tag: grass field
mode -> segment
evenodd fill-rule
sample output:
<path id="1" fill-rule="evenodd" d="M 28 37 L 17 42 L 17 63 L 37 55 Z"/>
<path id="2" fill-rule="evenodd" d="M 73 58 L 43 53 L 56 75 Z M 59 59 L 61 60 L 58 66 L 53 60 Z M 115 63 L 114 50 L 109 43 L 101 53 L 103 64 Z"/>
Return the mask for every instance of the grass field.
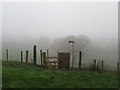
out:
<path id="1" fill-rule="evenodd" d="M 27 64 L 14 61 L 7 61 L 9 62 L 3 61 L 2 64 L 3 65 L 2 70 L 2 87 L 5 88 L 74 88 L 72 87 L 77 88 L 117 88 L 118 86 L 118 78 L 116 74 L 108 73 L 107 72 L 105 73 L 96 72 L 84 71 L 83 70 L 79 71 L 66 71 L 58 70 L 46 69 L 36 66 L 35 66 L 31 64 Z"/>

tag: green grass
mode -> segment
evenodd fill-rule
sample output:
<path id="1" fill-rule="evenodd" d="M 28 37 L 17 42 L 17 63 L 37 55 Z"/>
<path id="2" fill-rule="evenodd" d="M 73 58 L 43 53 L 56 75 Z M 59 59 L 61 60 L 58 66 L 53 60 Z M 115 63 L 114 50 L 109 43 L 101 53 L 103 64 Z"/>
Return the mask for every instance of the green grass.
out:
<path id="1" fill-rule="evenodd" d="M 5 88 L 65 88 L 85 88 L 117 88 L 118 86 L 118 82 L 117 80 L 118 78 L 116 74 L 106 73 L 93 72 L 87 71 L 63 71 L 59 70 L 45 69 L 41 67 L 35 66 L 31 64 L 27 64 L 13 61 L 8 61 L 10 62 L 3 61 L 2 64 L 3 65 L 2 70 L 2 87 Z"/>

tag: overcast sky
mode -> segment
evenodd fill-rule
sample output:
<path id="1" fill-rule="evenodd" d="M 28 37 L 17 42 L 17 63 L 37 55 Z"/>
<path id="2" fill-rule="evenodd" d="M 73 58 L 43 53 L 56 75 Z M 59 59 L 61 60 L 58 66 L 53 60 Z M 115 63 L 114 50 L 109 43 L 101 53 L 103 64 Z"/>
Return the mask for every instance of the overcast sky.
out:
<path id="1" fill-rule="evenodd" d="M 53 2 L 41 2 L 35 3 L 37 2 L 31 3 L 33 2 L 24 3 L 26 2 L 21 3 L 17 3 L 13 2 L 15 3 L 3 3 L 2 12 L 3 35 L 3 37 L 7 37 L 11 38 L 14 37 L 19 39 L 25 37 L 29 36 L 31 37 L 35 37 L 37 38 L 42 36 L 46 36 L 50 38 L 53 38 L 64 37 L 68 35 L 74 35 L 76 36 L 81 34 L 85 35 L 89 37 L 93 40 L 93 39 L 97 39 L 102 38 L 100 39 L 113 38 L 117 38 L 118 36 L 118 7 L 116 2 L 65 2 L 57 2 L 59 3 Z"/>
<path id="2" fill-rule="evenodd" d="M 116 2 L 17 2 L 19 3 L 11 2 L 12 3 L 6 2 L 8 3 L 2 3 L 2 7 L 0 2 L 0 6 L 0 14 L 0 18 L 3 22 L 0 22 L 0 29 L 2 25 L 2 36 L 3 36 L 2 40 L 7 42 L 8 41 L 15 44 L 15 45 L 19 45 L 14 43 L 20 42 L 18 41 L 20 40 L 25 40 L 25 37 L 30 38 L 29 41 L 34 43 L 34 39 L 32 38 L 37 38 L 37 39 L 43 36 L 45 36 L 51 39 L 66 37 L 66 36 L 71 35 L 77 36 L 82 34 L 83 35 L 87 36 L 91 39 L 90 40 L 99 42 L 98 44 L 94 43 L 92 43 L 93 45 L 90 52 L 90 55 L 88 54 L 87 58 L 91 58 L 95 57 L 100 58 L 104 58 L 104 60 L 108 60 L 110 64 L 111 62 L 109 61 L 114 61 L 114 62 L 118 60 L 117 42 L 118 40 L 118 3 Z M 15 46 L 11 44 L 17 50 L 15 47 L 19 47 L 19 46 Z M 27 45 L 30 44 L 28 40 Z M 0 45 L 0 51 L 2 50 Z M 1 51 L 0 53 L 0 59 L 1 57 Z M 93 51 L 93 57 L 92 55 L 91 51 L 92 53 Z M 19 55 L 18 56 L 16 55 L 18 59 Z M 109 44 L 106 40 L 108 40 Z M 14 53 L 12 54 L 16 54 L 18 53 Z M 20 45 L 22 47 L 21 43 Z"/>

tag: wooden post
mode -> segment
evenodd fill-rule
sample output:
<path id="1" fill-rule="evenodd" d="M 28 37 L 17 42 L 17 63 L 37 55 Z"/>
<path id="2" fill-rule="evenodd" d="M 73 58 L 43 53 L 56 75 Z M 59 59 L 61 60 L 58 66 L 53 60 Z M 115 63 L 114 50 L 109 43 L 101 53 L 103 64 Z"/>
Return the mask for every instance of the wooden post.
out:
<path id="1" fill-rule="evenodd" d="M 49 50 L 47 48 L 47 57 L 49 57 Z M 50 58 L 47 58 L 47 62 L 49 59 Z"/>
<path id="2" fill-rule="evenodd" d="M 28 63 L 28 50 L 26 50 L 26 63 Z"/>
<path id="3" fill-rule="evenodd" d="M 119 76 L 119 63 L 117 63 L 117 72 Z"/>
<path id="4" fill-rule="evenodd" d="M 48 56 L 49 58 L 49 50 L 47 48 L 47 57 L 46 61 L 47 61 L 46 65 L 48 68 L 48 63 L 49 59 Z"/>
<path id="5" fill-rule="evenodd" d="M 96 68 L 96 59 L 94 59 L 94 70 L 93 68 L 94 72 Z"/>
<path id="6" fill-rule="evenodd" d="M 119 65 L 119 61 L 117 64 L 117 69 L 118 81 L 118 88 L 120 88 L 119 86 L 120 84 L 120 74 L 119 67 L 120 69 Z"/>
<path id="7" fill-rule="evenodd" d="M 103 71 L 104 64 L 103 63 L 103 59 L 102 61 L 102 69 Z"/>
<path id="8" fill-rule="evenodd" d="M 80 50 L 79 55 L 79 69 L 81 69 L 81 64 L 82 52 Z"/>
<path id="9" fill-rule="evenodd" d="M 46 68 L 46 52 L 43 52 L 43 59 L 44 65 Z"/>
<path id="10" fill-rule="evenodd" d="M 6 49 L 6 59 L 8 62 L 8 49 Z"/>
<path id="11" fill-rule="evenodd" d="M 42 57 L 43 57 L 42 54 L 42 50 L 40 50 L 41 62 L 41 66 L 43 66 Z"/>
<path id="12" fill-rule="evenodd" d="M 21 51 L 21 62 L 23 62 L 23 51 Z"/>
<path id="13" fill-rule="evenodd" d="M 57 49 L 57 69 L 59 65 L 58 58 L 59 51 Z"/>
<path id="14" fill-rule="evenodd" d="M 37 55 L 36 54 L 36 45 L 34 45 L 33 50 L 33 63 L 36 64 Z"/>
<path id="15" fill-rule="evenodd" d="M 50 66 L 51 69 L 51 61 L 49 66 Z"/>

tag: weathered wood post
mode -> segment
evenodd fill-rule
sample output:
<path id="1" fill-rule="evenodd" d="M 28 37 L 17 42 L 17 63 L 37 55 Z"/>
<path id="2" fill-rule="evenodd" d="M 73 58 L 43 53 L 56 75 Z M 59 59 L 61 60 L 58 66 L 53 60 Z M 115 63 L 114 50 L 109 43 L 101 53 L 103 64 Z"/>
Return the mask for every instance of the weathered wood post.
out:
<path id="1" fill-rule="evenodd" d="M 95 71 L 96 67 L 96 59 L 94 59 L 94 66 L 93 71 Z"/>
<path id="2" fill-rule="evenodd" d="M 28 63 L 28 50 L 26 50 L 26 63 Z"/>
<path id="3" fill-rule="evenodd" d="M 59 51 L 57 49 L 57 69 L 59 65 L 58 59 Z M 70 64 L 69 63 L 69 65 L 70 65 Z"/>
<path id="4" fill-rule="evenodd" d="M 48 64 L 49 58 L 49 50 L 47 48 L 47 57 L 46 62 L 47 60 L 46 64 L 47 68 L 49 66 L 49 62 Z"/>
<path id="5" fill-rule="evenodd" d="M 119 63 L 117 63 L 117 72 L 119 76 Z"/>
<path id="6" fill-rule="evenodd" d="M 34 45 L 33 50 L 33 62 L 36 66 L 36 61 L 37 57 L 36 52 L 36 45 Z"/>
<path id="7" fill-rule="evenodd" d="M 103 71 L 104 64 L 103 63 L 103 59 L 102 61 L 102 69 Z"/>
<path id="8" fill-rule="evenodd" d="M 23 62 L 23 51 L 21 51 L 21 62 Z"/>
<path id="9" fill-rule="evenodd" d="M 79 69 L 81 69 L 81 64 L 82 52 L 80 50 L 79 55 Z"/>
<path id="10" fill-rule="evenodd" d="M 46 68 L 46 52 L 43 52 L 43 59 L 44 65 Z"/>
<path id="11" fill-rule="evenodd" d="M 117 64 L 117 69 L 118 81 L 118 88 L 120 88 L 119 86 L 120 84 L 120 74 L 119 67 L 120 69 L 119 65 L 119 61 Z"/>
<path id="12" fill-rule="evenodd" d="M 42 50 L 40 50 L 41 62 L 41 66 L 43 66 L 42 57 L 43 57 L 42 54 Z"/>
<path id="13" fill-rule="evenodd" d="M 47 48 L 47 57 L 49 57 L 49 50 Z M 49 60 L 49 58 L 46 59 Z"/>
<path id="14" fill-rule="evenodd" d="M 8 62 L 8 49 L 6 49 L 6 59 Z"/>

